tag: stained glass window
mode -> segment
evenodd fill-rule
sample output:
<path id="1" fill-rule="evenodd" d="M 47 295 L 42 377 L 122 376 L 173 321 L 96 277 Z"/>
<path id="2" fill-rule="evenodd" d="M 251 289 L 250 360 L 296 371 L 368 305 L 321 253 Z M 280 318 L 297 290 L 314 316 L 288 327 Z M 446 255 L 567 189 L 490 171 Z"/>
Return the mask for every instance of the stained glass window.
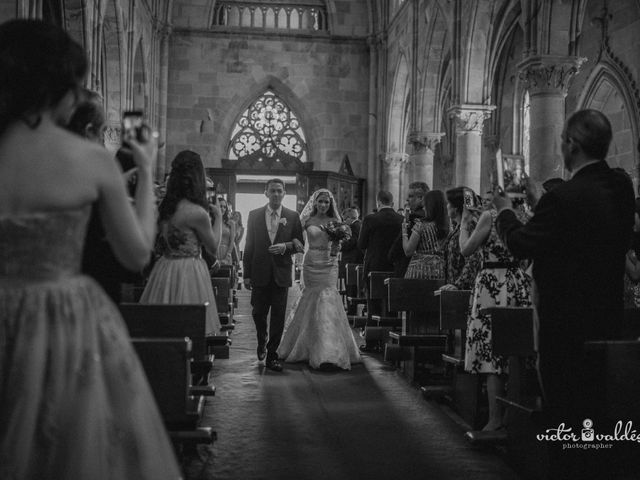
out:
<path id="1" fill-rule="evenodd" d="M 267 91 L 261 96 L 242 114 L 233 131 L 229 146 L 228 159 L 254 158 L 259 159 L 296 159 L 303 162 L 307 162 L 307 147 L 304 133 L 297 117 L 286 104 L 286 103 L 271 91 Z"/>

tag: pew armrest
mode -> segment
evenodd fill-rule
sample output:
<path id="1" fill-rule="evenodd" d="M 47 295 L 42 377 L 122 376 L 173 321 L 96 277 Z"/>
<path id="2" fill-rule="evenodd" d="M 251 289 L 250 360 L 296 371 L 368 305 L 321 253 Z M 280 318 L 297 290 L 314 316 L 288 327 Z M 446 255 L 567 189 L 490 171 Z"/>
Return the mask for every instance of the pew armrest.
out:
<path id="1" fill-rule="evenodd" d="M 189 386 L 189 396 L 203 396 L 207 397 L 211 396 L 215 396 L 216 388 L 214 385 L 201 385 L 197 386 Z"/>

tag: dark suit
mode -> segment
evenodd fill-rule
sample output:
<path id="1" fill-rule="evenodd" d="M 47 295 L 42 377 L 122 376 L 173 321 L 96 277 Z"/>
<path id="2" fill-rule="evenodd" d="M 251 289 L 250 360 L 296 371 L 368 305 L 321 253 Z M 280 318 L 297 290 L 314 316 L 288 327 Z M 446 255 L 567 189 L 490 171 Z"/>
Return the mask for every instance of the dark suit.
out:
<path id="1" fill-rule="evenodd" d="M 369 271 L 393 271 L 393 265 L 388 259 L 388 252 L 394 240 L 400 232 L 403 219 L 402 215 L 398 214 L 393 208 L 381 208 L 378 212 L 370 214 L 364 218 L 358 241 L 358 247 L 365 252 L 364 259 L 364 275 L 366 279 Z"/>
<path id="2" fill-rule="evenodd" d="M 341 250 L 341 259 L 339 265 L 341 276 L 344 276 L 345 265 L 349 263 L 354 264 L 362 264 L 364 256 L 362 251 L 358 246 L 358 241 L 362 224 L 363 221 L 357 220 L 352 222 L 350 226 L 352 233 L 352 235 L 350 239 L 342 243 Z"/>
<path id="3" fill-rule="evenodd" d="M 519 222 L 513 211 L 507 210 L 501 212 L 497 219 L 497 229 L 514 256 L 534 259 L 533 274 L 539 294 L 537 305 L 540 322 L 539 337 L 540 373 L 545 395 L 546 428 L 556 428 L 561 421 L 579 431 L 583 418 L 595 412 L 586 404 L 593 400 L 588 370 L 585 366 L 582 348 L 585 340 L 615 338 L 619 334 L 623 311 L 623 282 L 625 259 L 634 220 L 634 195 L 631 183 L 623 174 L 611 170 L 605 161 L 585 166 L 572 179 L 543 196 L 536 207 L 535 214 L 525 226 Z M 566 468 L 567 453 L 557 452 L 551 452 L 560 463 L 560 468 Z M 573 461 L 571 468 L 581 465 L 590 468 L 583 460 Z"/>
<path id="4" fill-rule="evenodd" d="M 271 311 L 267 349 L 267 360 L 277 358 L 276 352 L 283 334 L 288 289 L 292 284 L 292 260 L 291 256 L 295 250 L 291 240 L 296 239 L 303 244 L 302 228 L 298 214 L 294 211 L 282 207 L 280 221 L 273 244 L 285 243 L 287 247 L 286 253 L 282 255 L 274 255 L 268 252 L 268 248 L 272 245 L 267 228 L 265 214 L 267 207 L 265 206 L 250 212 L 247 224 L 247 234 L 243 260 L 243 278 L 251 280 L 252 293 L 251 297 L 252 313 L 256 328 L 259 345 L 264 345 L 267 339 L 267 318 L 270 309 Z"/>

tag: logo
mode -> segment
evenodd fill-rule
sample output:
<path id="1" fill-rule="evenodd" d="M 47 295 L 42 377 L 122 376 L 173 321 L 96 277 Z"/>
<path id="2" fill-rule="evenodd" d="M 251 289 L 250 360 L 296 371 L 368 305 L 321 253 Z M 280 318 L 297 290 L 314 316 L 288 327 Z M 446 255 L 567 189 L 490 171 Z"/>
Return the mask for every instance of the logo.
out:
<path id="1" fill-rule="evenodd" d="M 593 419 L 585 418 L 582 423 L 582 428 L 578 437 L 578 433 L 573 431 L 572 427 L 567 427 L 565 423 L 560 423 L 557 428 L 546 429 L 544 433 L 536 435 L 537 441 L 558 442 L 562 442 L 563 449 L 608 449 L 613 448 L 614 442 L 635 442 L 640 443 L 640 433 L 633 428 L 633 422 L 628 420 L 625 424 L 622 420 L 617 422 L 612 433 L 603 433 L 595 431 Z"/>

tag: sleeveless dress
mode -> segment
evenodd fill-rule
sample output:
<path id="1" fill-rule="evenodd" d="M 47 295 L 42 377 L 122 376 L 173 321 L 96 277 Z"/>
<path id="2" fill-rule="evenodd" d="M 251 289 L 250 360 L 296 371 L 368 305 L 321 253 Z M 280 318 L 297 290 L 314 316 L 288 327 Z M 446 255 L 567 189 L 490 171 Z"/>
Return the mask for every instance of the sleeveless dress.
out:
<path id="1" fill-rule="evenodd" d="M 158 242 L 160 252 L 162 256 L 155 264 L 140 299 L 140 303 L 155 304 L 200 304 L 208 302 L 206 310 L 206 334 L 218 334 L 221 327 L 209 271 L 206 263 L 201 254 L 201 245 L 194 231 L 190 229 L 184 230 L 178 229 L 169 221 L 162 224 Z"/>
<path id="2" fill-rule="evenodd" d="M 279 358 L 288 363 L 307 361 L 312 368 L 318 368 L 323 364 L 331 364 L 348 371 L 353 363 L 360 362 L 360 353 L 349 324 L 341 297 L 337 289 L 338 267 L 337 257 L 330 257 L 328 235 L 317 225 L 310 225 L 306 228 L 308 248 L 303 260 L 302 291 L 285 323 L 285 331 L 277 352 Z"/>
<path id="3" fill-rule="evenodd" d="M 416 250 L 413 254 L 407 268 L 404 278 L 409 279 L 445 279 L 445 273 L 444 253 L 441 243 L 437 237 L 437 227 L 435 222 L 417 220 L 411 231 L 419 234 L 419 241 Z"/>
<path id="4" fill-rule="evenodd" d="M 495 224 L 497 214 L 496 210 L 491 210 L 492 223 L 489 237 L 480 249 L 480 254 L 483 264 L 477 275 L 471 295 L 470 310 L 467 321 L 465 364 L 465 370 L 474 373 L 492 373 L 499 374 L 506 373 L 507 359 L 503 357 L 493 355 L 491 345 L 491 316 L 479 314 L 480 309 L 497 306 L 508 307 L 531 307 L 531 279 L 518 265 L 516 260 L 507 249 L 498 236 Z M 485 268 L 487 262 L 509 265 L 509 268 Z"/>
<path id="5" fill-rule="evenodd" d="M 142 368 L 130 342 L 129 334 L 116 306 L 92 278 L 79 272 L 90 207 L 61 211 L 0 217 L 0 478 L 37 480 L 116 479 L 178 479 L 181 475 L 167 434 Z"/>
<path id="6" fill-rule="evenodd" d="M 221 229 L 221 237 L 219 246 L 218 251 L 219 253 L 228 248 L 229 246 L 234 244 L 231 238 L 231 230 L 230 226 L 222 222 Z M 228 249 L 227 253 L 225 257 L 217 256 L 222 264 L 229 265 L 233 265 L 232 253 L 233 249 Z"/>

